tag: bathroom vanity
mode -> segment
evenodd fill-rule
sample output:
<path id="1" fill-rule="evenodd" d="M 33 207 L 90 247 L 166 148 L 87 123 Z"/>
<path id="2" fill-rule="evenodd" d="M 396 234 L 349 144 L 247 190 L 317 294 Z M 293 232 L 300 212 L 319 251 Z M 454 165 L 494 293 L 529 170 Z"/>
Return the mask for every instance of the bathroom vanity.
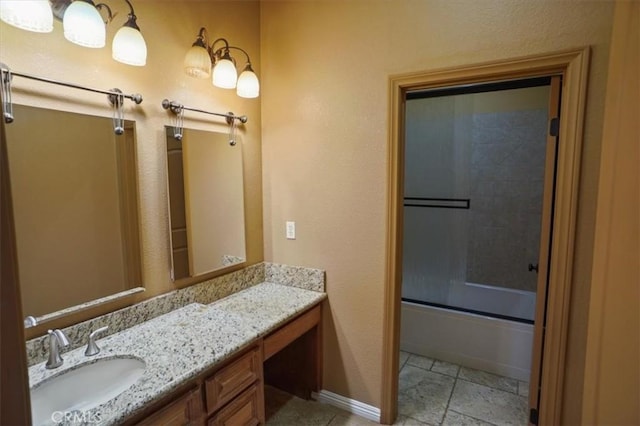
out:
<path id="1" fill-rule="evenodd" d="M 65 362 L 59 369 L 47 370 L 42 362 L 29 368 L 32 390 L 57 377 L 90 363 L 98 363 L 115 358 L 134 358 L 145 362 L 144 372 L 136 382 L 114 398 L 94 406 L 76 407 L 86 418 L 91 417 L 98 424 L 199 424 L 214 425 L 237 424 L 263 424 L 265 420 L 263 384 L 268 383 L 307 399 L 311 392 L 319 389 L 321 369 L 320 356 L 320 333 L 321 305 L 327 294 L 286 285 L 264 282 L 232 294 L 208 305 L 193 303 L 99 340 L 100 354 L 86 358 L 83 346 L 63 354 Z M 40 424 L 36 414 L 33 424 Z"/>
<path id="2" fill-rule="evenodd" d="M 318 390 L 320 369 L 318 362 L 319 339 L 318 328 L 321 315 L 321 308 L 319 304 L 292 319 L 265 337 L 258 339 L 246 349 L 240 351 L 228 361 L 208 369 L 195 380 L 125 422 L 128 424 L 136 424 L 153 426 L 163 424 L 205 424 L 210 426 L 233 425 L 257 425 L 265 423 L 263 363 L 280 353 L 291 345 L 302 347 L 301 359 L 293 359 L 294 351 L 289 351 L 289 356 L 283 356 L 279 364 L 287 363 L 292 371 L 296 371 L 295 378 L 291 373 L 284 377 L 274 377 L 277 383 L 290 391 L 308 393 Z M 271 374 L 277 376 L 278 368 L 274 367 Z M 295 341 L 299 338 L 304 339 L 299 343 Z"/>

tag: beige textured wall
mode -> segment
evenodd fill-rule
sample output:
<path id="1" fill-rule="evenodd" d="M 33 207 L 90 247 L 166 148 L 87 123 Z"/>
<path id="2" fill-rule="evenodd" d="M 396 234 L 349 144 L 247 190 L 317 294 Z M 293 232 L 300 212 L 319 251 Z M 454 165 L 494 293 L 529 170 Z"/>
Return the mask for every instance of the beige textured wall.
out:
<path id="1" fill-rule="evenodd" d="M 589 82 L 579 207 L 577 250 L 569 351 L 571 369 L 567 372 L 567 395 L 581 391 L 584 360 L 585 333 L 603 109 L 612 8 L 609 2 L 567 1 L 508 2 L 501 0 L 397 0 L 345 1 L 267 1 L 262 3 L 261 32 L 263 67 L 263 140 L 265 260 L 326 268 L 329 306 L 325 320 L 324 388 L 378 407 L 381 400 L 382 324 L 385 266 L 385 250 L 388 76 L 392 74 L 449 67 L 536 54 L 589 45 L 593 47 Z M 580 409 L 579 398 L 566 398 L 566 421 L 576 424 Z M 297 240 L 285 240 L 284 221 L 297 220 Z"/>
<path id="2" fill-rule="evenodd" d="M 0 60 L 14 70 L 92 87 L 108 89 L 117 87 L 127 93 L 140 92 L 145 100 L 139 107 L 127 100 L 125 108 L 126 119 L 136 120 L 143 277 L 147 290 L 138 300 L 175 289 L 169 275 L 170 268 L 167 209 L 165 125 L 172 124 L 172 116 L 160 107 L 165 97 L 195 107 L 217 112 L 232 111 L 237 114 L 246 114 L 250 120 L 241 130 L 243 144 L 248 265 L 263 260 L 262 218 L 261 124 L 260 99 L 249 100 L 237 97 L 234 92 L 213 87 L 209 80 L 199 80 L 186 76 L 181 69 L 184 55 L 195 39 L 201 26 L 206 26 L 212 38 L 225 37 L 233 44 L 242 47 L 249 52 L 255 70 L 260 77 L 260 11 L 258 2 L 254 1 L 133 1 L 138 21 L 148 45 L 148 58 L 146 67 L 132 67 L 111 60 L 110 40 L 124 22 L 127 11 L 125 2 L 113 0 L 107 2 L 119 15 L 107 28 L 107 47 L 96 50 L 79 47 L 64 40 L 61 22 L 54 22 L 54 32 L 46 34 L 31 33 L 0 23 L 0 38 L 2 42 Z M 13 83 L 13 101 L 17 103 L 111 117 L 105 96 L 41 83 L 16 77 Z M 186 112 L 184 127 L 224 132 L 228 129 L 223 120 L 200 114 Z M 88 312 L 74 318 L 78 320 L 95 313 Z M 17 116 L 16 120 L 29 119 Z"/>

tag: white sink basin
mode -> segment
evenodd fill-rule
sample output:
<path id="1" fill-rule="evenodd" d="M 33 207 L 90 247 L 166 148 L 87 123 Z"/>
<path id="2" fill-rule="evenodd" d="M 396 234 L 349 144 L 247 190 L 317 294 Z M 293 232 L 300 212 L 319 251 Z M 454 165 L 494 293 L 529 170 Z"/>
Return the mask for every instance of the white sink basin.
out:
<path id="1" fill-rule="evenodd" d="M 136 358 L 106 358 L 93 363 L 85 364 L 47 379 L 41 384 L 31 390 L 32 425 L 50 424 L 56 420 L 60 420 L 64 413 L 78 410 L 82 413 L 114 398 L 132 386 L 143 374 L 145 367 L 144 361 Z"/>

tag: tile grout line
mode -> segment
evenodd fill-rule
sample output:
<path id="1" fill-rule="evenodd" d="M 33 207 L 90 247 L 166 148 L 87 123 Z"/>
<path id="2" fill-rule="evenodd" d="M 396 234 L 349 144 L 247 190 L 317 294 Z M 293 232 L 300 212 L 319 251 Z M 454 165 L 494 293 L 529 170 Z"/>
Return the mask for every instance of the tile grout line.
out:
<path id="1" fill-rule="evenodd" d="M 398 371 L 398 376 L 402 370 L 408 365 L 411 367 L 419 368 L 421 367 L 417 367 L 414 365 L 409 364 L 409 358 L 411 358 L 411 354 L 409 354 L 409 356 L 404 361 L 402 364 L 402 366 Z M 421 421 L 408 415 L 404 415 L 403 413 L 403 417 L 404 416 L 408 419 L 414 420 L 418 422 L 422 422 Z M 399 411 L 398 413 L 398 417 L 400 415 Z M 399 383 L 398 386 L 399 388 Z"/>
<path id="2" fill-rule="evenodd" d="M 413 366 L 415 365 L 408 364 L 408 360 L 410 359 L 411 353 L 410 355 L 405 361 L 399 371 L 401 371 L 404 367 L 408 365 L 415 368 L 418 368 L 425 371 L 430 371 L 430 369 L 428 370 L 422 369 L 424 368 Z M 402 415 L 408 419 L 414 420 L 420 423 L 426 423 L 409 415 Z M 400 415 L 400 413 L 397 414 Z"/>
<path id="3" fill-rule="evenodd" d="M 497 424 L 472 416 L 468 414 L 462 413 L 458 411 L 451 409 L 451 411 L 457 414 L 459 414 L 463 416 L 468 417 L 481 422 L 486 423 L 492 426 L 498 426 Z"/>
<path id="4" fill-rule="evenodd" d="M 458 369 L 454 378 L 454 382 L 444 411 L 442 419 L 439 423 L 439 425 L 443 425 L 448 413 L 450 403 L 455 389 L 458 381 L 458 377 L 460 370 L 460 366 L 458 366 Z M 435 365 L 435 360 L 432 366 Z M 433 372 L 436 373 L 438 372 Z"/>
<path id="5" fill-rule="evenodd" d="M 331 419 L 327 422 L 325 426 L 329 426 L 338 415 L 339 414 L 334 414 L 332 418 L 331 416 Z"/>
<path id="6" fill-rule="evenodd" d="M 483 387 L 514 396 L 524 399 L 526 402 L 526 398 L 516 394 L 500 389 L 488 386 L 484 384 L 477 383 L 460 377 L 455 380 L 457 385 L 458 379 L 467 383 L 474 385 Z M 472 416 L 472 415 L 451 409 L 451 411 L 456 413 L 488 424 L 494 426 L 498 426 L 498 425 L 490 421 L 476 417 Z M 449 410 L 449 404 L 447 407 L 447 413 Z"/>
<path id="7" fill-rule="evenodd" d="M 398 370 L 399 372 L 407 365 L 409 358 L 408 356 L 407 358 L 400 366 L 399 370 Z"/>
<path id="8" fill-rule="evenodd" d="M 421 355 L 408 353 L 411 354 L 404 363 L 399 371 L 407 365 L 427 371 L 446 376 L 458 378 L 467 382 L 488 387 L 497 390 L 513 394 L 525 398 L 528 397 L 519 393 L 520 380 L 511 377 L 499 375 L 488 371 L 470 368 L 457 364 L 447 363 L 449 364 L 457 366 L 458 370 L 455 377 L 447 374 L 432 370 L 432 369 L 436 362 L 446 362 L 446 361 L 425 357 Z M 506 379 L 516 381 L 516 390 L 515 391 L 506 390 L 490 384 L 484 383 L 470 379 L 460 377 L 460 373 L 463 368 L 465 368 L 491 374 L 497 377 Z M 412 364 L 408 362 L 411 355 L 415 355 L 419 357 L 431 359 L 433 361 L 431 365 L 428 369 Z"/>
<path id="9" fill-rule="evenodd" d="M 454 379 L 454 383 L 446 405 L 442 419 L 437 425 L 442 426 L 447 416 L 450 411 L 477 421 L 483 422 L 492 426 L 497 426 L 496 424 L 449 408 L 454 392 L 459 380 L 475 385 L 480 386 L 517 397 L 526 400 L 527 396 L 519 395 L 521 383 L 526 387 L 526 382 L 511 377 L 503 376 L 493 373 L 487 371 L 464 367 L 460 365 L 407 352 L 409 355 L 403 364 L 399 371 L 401 371 L 408 365 L 413 368 L 415 368 L 442 376 Z M 480 380 L 474 381 L 474 379 L 461 376 L 463 368 L 477 371 L 487 373 L 499 379 L 505 379 L 515 382 L 515 392 L 501 388 L 492 383 L 480 382 Z M 457 367 L 455 375 L 448 374 L 438 371 L 432 370 L 438 362 Z M 424 368 L 424 366 L 414 365 L 409 362 L 412 356 L 419 358 L 428 359 L 432 361 L 429 368 Z M 415 420 L 420 422 L 422 420 L 409 416 L 405 416 L 409 419 Z"/>
<path id="10" fill-rule="evenodd" d="M 480 383 L 476 381 L 469 379 L 461 377 L 456 377 L 468 383 L 472 383 L 473 384 L 487 387 L 491 389 L 511 394 L 519 397 L 523 397 L 524 399 L 524 396 L 517 393 L 517 389 L 516 388 L 516 392 L 514 392 L 496 387 L 489 384 L 484 383 Z"/>

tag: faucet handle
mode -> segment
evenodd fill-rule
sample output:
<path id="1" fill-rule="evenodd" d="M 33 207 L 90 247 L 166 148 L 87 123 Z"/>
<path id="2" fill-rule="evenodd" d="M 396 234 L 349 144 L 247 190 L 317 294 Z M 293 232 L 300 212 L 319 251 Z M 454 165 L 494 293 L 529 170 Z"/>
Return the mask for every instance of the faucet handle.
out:
<path id="1" fill-rule="evenodd" d="M 108 326 L 104 326 L 95 330 L 89 334 L 87 347 L 85 351 L 85 356 L 92 356 L 98 354 L 100 351 L 100 349 L 95 342 L 95 336 L 98 334 L 108 330 Z"/>

